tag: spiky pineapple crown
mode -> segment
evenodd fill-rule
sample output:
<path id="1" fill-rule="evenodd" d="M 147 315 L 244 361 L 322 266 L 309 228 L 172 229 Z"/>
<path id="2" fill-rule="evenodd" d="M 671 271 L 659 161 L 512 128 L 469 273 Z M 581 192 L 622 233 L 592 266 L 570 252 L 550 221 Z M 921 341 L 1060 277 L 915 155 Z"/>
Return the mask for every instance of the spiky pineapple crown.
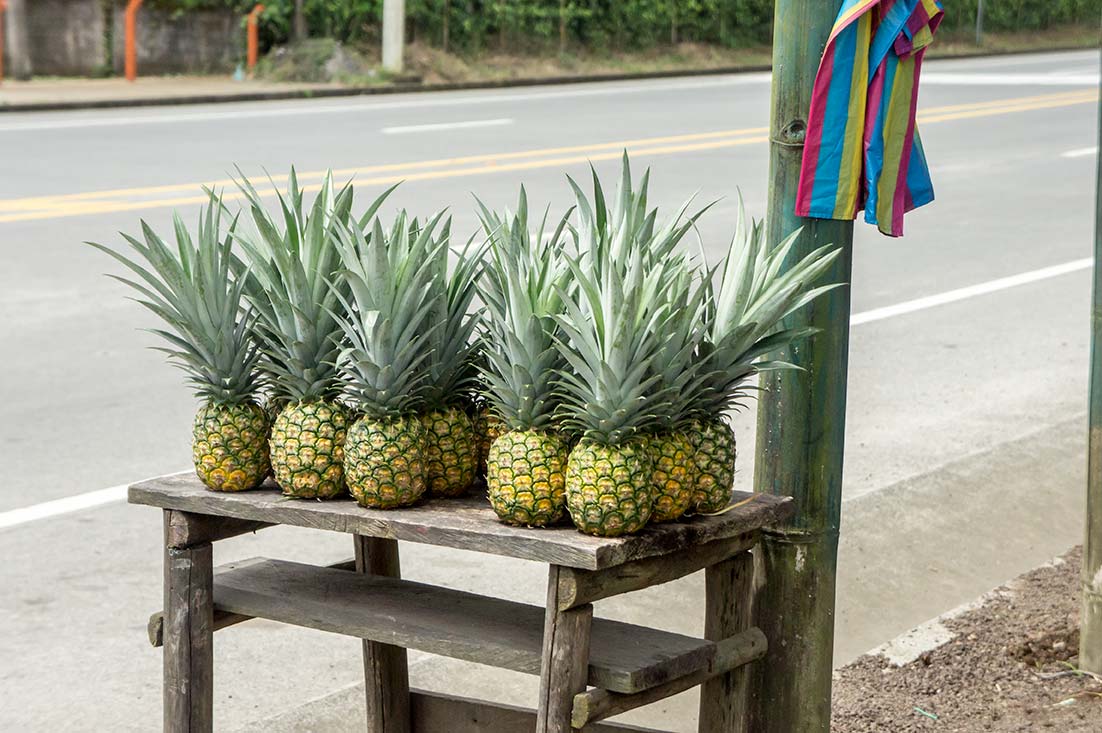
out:
<path id="1" fill-rule="evenodd" d="M 433 335 L 443 327 L 435 318 L 446 295 L 437 285 L 436 261 L 447 248 L 447 238 L 436 231 L 442 215 L 438 214 L 422 226 L 401 211 L 388 233 L 376 219 L 367 234 L 359 225 L 346 224 L 338 229 L 338 250 L 343 269 L 330 288 L 341 307 L 334 315 L 346 341 L 340 361 L 349 399 L 357 407 L 375 419 L 399 417 L 419 411 L 424 406 L 426 395 L 432 386 L 429 368 L 433 347 Z"/>
<path id="2" fill-rule="evenodd" d="M 474 399 L 478 381 L 477 365 L 480 347 L 476 332 L 481 314 L 473 305 L 483 248 L 475 245 L 473 236 L 462 250 L 450 252 L 450 218 L 441 227 L 439 237 L 444 246 L 435 252 L 428 264 L 432 268 L 433 288 L 443 296 L 434 301 L 431 322 L 440 325 L 429 333 L 431 349 L 428 365 L 429 376 L 425 394 L 426 409 L 435 410 L 456 407 L 467 410 Z M 449 253 L 454 254 L 456 260 L 454 267 L 449 267 Z"/>
<path id="3" fill-rule="evenodd" d="M 666 218 L 661 225 L 657 224 L 658 208 L 648 208 L 649 169 L 645 171 L 638 184 L 633 183 L 629 157 L 626 151 L 622 155 L 620 179 L 616 196 L 611 205 L 607 201 L 601 182 L 595 170 L 591 167 L 593 194 L 592 201 L 571 177 L 566 177 L 576 197 L 577 223 L 573 233 L 583 259 L 593 257 L 592 267 L 604 261 L 610 264 L 623 263 L 633 250 L 640 250 L 647 266 L 665 267 L 683 256 L 676 253 L 680 242 L 712 204 L 707 205 L 689 215 L 693 198 L 686 200 L 673 215 Z M 673 267 L 666 270 L 666 275 L 672 275 L 677 268 Z"/>
<path id="4" fill-rule="evenodd" d="M 251 330 L 254 319 L 243 298 L 244 280 L 233 276 L 240 264 L 232 249 L 236 218 L 230 224 L 223 239 L 221 217 L 224 208 L 221 199 L 212 193 L 199 218 L 197 237 L 193 239 L 178 213 L 174 213 L 176 247 L 174 252 L 145 222 L 141 222 L 144 242 L 128 235 L 122 235 L 148 267 L 101 244 L 87 243 L 111 256 L 135 274 L 140 281 L 113 275 L 109 276 L 130 286 L 141 295 L 136 300 L 164 321 L 168 329 L 148 329 L 170 343 L 169 347 L 152 347 L 167 354 L 170 361 L 185 371 L 199 399 L 218 404 L 238 404 L 252 400 L 259 387 L 257 365 L 260 355 Z"/>
<path id="5" fill-rule="evenodd" d="M 703 320 L 708 290 L 700 271 L 687 257 L 672 257 L 664 263 L 654 265 L 662 268 L 666 274 L 663 286 L 659 292 L 660 301 L 658 308 L 663 317 L 655 324 L 661 337 L 658 352 L 649 373 L 657 377 L 654 390 L 665 398 L 665 405 L 658 415 L 655 428 L 658 432 L 669 432 L 684 428 L 700 415 L 700 404 L 709 387 L 711 380 L 705 370 L 707 365 L 697 358 L 704 337 Z"/>
<path id="6" fill-rule="evenodd" d="M 695 356 L 701 336 L 701 316 L 706 293 L 695 261 L 677 250 L 682 240 L 711 204 L 689 214 L 692 198 L 682 204 L 674 214 L 657 225 L 657 209 L 648 209 L 649 171 L 645 172 L 637 186 L 633 182 L 628 154 L 623 155 L 618 192 L 609 206 L 598 176 L 592 171 L 593 190 L 592 202 L 573 180 L 569 180 L 577 200 L 578 223 L 573 231 L 579 255 L 576 268 L 588 272 L 593 283 L 609 289 L 619 287 L 644 288 L 636 293 L 639 325 L 651 331 L 641 335 L 640 347 L 645 342 L 653 352 L 633 389 L 640 392 L 635 401 L 648 405 L 645 419 L 640 412 L 638 424 L 619 428 L 621 436 L 651 430 L 666 431 L 678 428 L 691 421 L 704 384 Z M 602 428 L 595 424 L 586 428 L 593 437 L 611 442 L 611 434 L 602 435 Z M 617 294 L 609 290 L 600 308 L 616 307 Z M 590 297 L 581 292 L 582 302 Z"/>
<path id="7" fill-rule="evenodd" d="M 571 273 L 563 252 L 563 235 L 568 222 L 564 216 L 549 232 L 547 210 L 534 233 L 529 228 L 527 194 L 521 187 L 516 212 L 494 213 L 479 201 L 480 219 L 489 244 L 488 258 L 479 281 L 479 292 L 486 307 L 481 370 L 484 387 L 481 393 L 496 415 L 512 430 L 550 429 L 557 403 L 555 386 L 563 361 L 554 341 L 559 327 L 554 318 L 564 313 L 563 294 L 567 289 Z"/>
<path id="8" fill-rule="evenodd" d="M 557 318 L 562 335 L 558 339 L 560 350 L 570 367 L 562 376 L 560 387 L 564 427 L 591 440 L 615 444 L 669 424 L 671 411 L 679 415 L 692 348 L 678 339 L 695 339 L 698 330 L 679 308 L 699 308 L 700 296 L 691 295 L 693 278 L 686 259 L 675 251 L 679 243 L 704 210 L 686 217 L 689 201 L 660 226 L 656 226 L 657 210 L 647 210 L 648 171 L 637 188 L 633 186 L 629 161 L 624 154 L 618 194 L 612 206 L 608 206 L 598 175 L 593 171 L 593 201 L 570 179 L 576 198 L 577 224 L 572 230 L 578 254 L 566 260 L 574 277 L 570 287 L 561 289 L 567 314 Z"/>
<path id="9" fill-rule="evenodd" d="M 740 196 L 735 231 L 730 250 L 721 264 L 718 286 L 708 279 L 709 292 L 705 312 L 705 334 L 697 354 L 706 380 L 706 387 L 697 400 L 699 411 L 706 416 L 717 417 L 727 410 L 744 406 L 744 401 L 756 387 L 750 379 L 760 372 L 799 367 L 782 360 L 758 360 L 767 355 L 815 333 L 817 329 L 805 327 L 785 327 L 783 320 L 827 292 L 845 283 L 833 283 L 816 287 L 815 283 L 828 271 L 840 253 L 840 249 L 826 244 L 799 258 L 782 272 L 786 260 L 791 259 L 802 229 L 798 229 L 773 249 L 766 247 L 763 223 L 748 220 Z"/>
<path id="10" fill-rule="evenodd" d="M 337 363 L 342 333 L 338 320 L 342 290 L 329 287 L 341 265 L 336 243 L 338 229 L 352 224 L 362 226 L 372 218 L 392 188 L 376 199 L 358 222 L 352 216 L 353 190 L 350 183 L 335 191 L 331 172 L 327 173 L 309 211 L 305 208 L 302 191 L 293 168 L 288 177 L 287 194 L 277 192 L 282 224 L 275 222 L 264 206 L 259 192 L 242 174 L 237 183 L 247 202 L 256 233 L 237 235 L 249 263 L 246 295 L 258 314 L 257 328 L 264 356 L 260 367 L 267 372 L 275 398 L 296 401 L 330 400 L 341 392 Z"/>

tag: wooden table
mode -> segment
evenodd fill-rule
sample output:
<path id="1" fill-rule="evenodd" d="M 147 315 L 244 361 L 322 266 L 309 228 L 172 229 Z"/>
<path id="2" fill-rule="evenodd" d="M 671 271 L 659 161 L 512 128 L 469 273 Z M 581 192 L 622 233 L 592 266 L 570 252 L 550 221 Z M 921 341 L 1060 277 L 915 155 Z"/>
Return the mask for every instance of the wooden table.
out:
<path id="1" fill-rule="evenodd" d="M 569 527 L 533 530 L 500 524 L 483 497 L 432 500 L 404 510 L 367 510 L 348 499 L 323 502 L 287 500 L 275 488 L 231 494 L 207 491 L 193 474 L 176 474 L 130 486 L 129 502 L 163 508 L 165 533 L 164 610 L 150 618 L 150 641 L 164 647 L 164 727 L 166 731 L 210 731 L 213 727 L 213 631 L 258 617 L 362 638 L 368 727 L 372 733 L 525 731 L 553 732 L 639 730 L 594 722 L 702 684 L 700 731 L 736 731 L 749 678 L 743 666 L 764 654 L 767 640 L 751 623 L 748 603 L 753 582 L 752 549 L 763 526 L 783 521 L 793 511 L 790 499 L 763 494 L 736 494 L 732 508 L 723 514 L 652 526 L 632 537 L 609 539 L 586 536 Z M 400 579 L 398 540 L 472 550 L 545 563 L 549 566 L 546 606 L 542 608 Z M 534 711 L 408 689 L 407 648 L 539 675 L 541 692 Z M 593 617 L 593 601 L 672 580 L 706 569 L 705 632 L 704 639 Z M 278 524 L 344 532 L 354 536 L 355 560 L 327 567 L 260 558 L 212 568 L 212 542 Z"/>

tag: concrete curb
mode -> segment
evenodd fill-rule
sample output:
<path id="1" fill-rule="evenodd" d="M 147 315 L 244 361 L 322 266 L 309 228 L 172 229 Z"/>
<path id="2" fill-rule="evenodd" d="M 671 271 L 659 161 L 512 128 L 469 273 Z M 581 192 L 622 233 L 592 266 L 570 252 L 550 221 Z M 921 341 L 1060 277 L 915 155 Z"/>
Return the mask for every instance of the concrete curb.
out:
<path id="1" fill-rule="evenodd" d="M 699 69 L 682 69 L 640 72 L 609 73 L 586 75 L 564 75 L 547 77 L 422 84 L 418 83 L 400 83 L 387 86 L 355 87 L 323 87 L 221 94 L 171 96 L 134 99 L 113 99 L 66 101 L 19 104 L 0 104 L 0 114 L 8 113 L 204 104 L 385 95 L 407 93 L 495 89 L 636 80 L 739 74 L 770 71 L 771 64 L 759 64 Z M 944 60 L 993 57 L 1090 50 L 1094 46 L 1062 46 L 1052 48 L 1004 51 L 971 51 L 932 55 L 931 59 Z"/>
<path id="2" fill-rule="evenodd" d="M 984 593 L 975 599 L 953 608 L 899 635 L 891 640 L 868 651 L 863 656 L 879 656 L 885 658 L 893 667 L 901 667 L 914 661 L 927 652 L 932 651 L 957 638 L 958 634 L 950 630 L 945 624 L 964 614 L 978 609 L 992 601 L 1007 598 L 1012 598 L 1021 586 L 1022 577 L 1028 573 L 1042 568 L 1055 567 L 1065 563 L 1062 554 L 1052 558 Z"/>

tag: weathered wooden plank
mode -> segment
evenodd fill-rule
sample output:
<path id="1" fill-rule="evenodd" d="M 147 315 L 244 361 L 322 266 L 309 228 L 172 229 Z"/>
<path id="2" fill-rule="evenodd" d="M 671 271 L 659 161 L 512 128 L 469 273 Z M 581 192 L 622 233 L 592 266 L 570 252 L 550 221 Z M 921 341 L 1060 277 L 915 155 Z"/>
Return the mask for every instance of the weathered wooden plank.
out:
<path id="1" fill-rule="evenodd" d="M 558 607 L 563 610 L 612 596 L 645 588 L 672 581 L 715 564 L 752 547 L 758 540 L 759 532 L 753 531 L 731 538 L 717 540 L 701 545 L 693 546 L 680 553 L 632 561 L 603 570 L 590 571 L 564 567 L 559 573 Z"/>
<path id="2" fill-rule="evenodd" d="M 416 733 L 511 733 L 533 730 L 536 724 L 536 714 L 534 710 L 420 690 L 411 690 L 411 708 L 412 730 Z M 660 731 L 622 724 L 598 723 L 585 728 L 587 733 L 663 733 Z"/>
<path id="3" fill-rule="evenodd" d="M 576 728 L 676 695 L 761 657 L 767 651 L 767 642 L 763 633 L 755 627 L 717 643 L 716 657 L 711 668 L 638 693 L 623 694 L 595 688 L 576 695 L 573 704 L 572 724 Z"/>
<path id="4" fill-rule="evenodd" d="M 540 674 L 544 608 L 391 578 L 358 575 L 284 561 L 256 559 L 233 564 L 215 577 L 214 599 L 218 609 L 329 631 L 533 674 Z M 715 643 L 664 631 L 603 619 L 594 619 L 588 680 L 591 685 L 623 692 L 635 692 L 708 667 L 715 653 Z"/>
<path id="5" fill-rule="evenodd" d="M 193 474 L 176 474 L 132 485 L 129 495 L 132 503 L 276 524 L 284 524 L 458 548 L 592 570 L 601 569 L 643 558 L 682 552 L 686 547 L 741 535 L 790 516 L 790 498 L 759 494 L 735 494 L 734 508 L 716 516 L 698 516 L 683 521 L 654 525 L 629 538 L 601 538 L 585 535 L 568 526 L 540 529 L 507 526 L 498 520 L 483 496 L 430 500 L 413 507 L 388 511 L 364 509 L 349 499 L 320 502 L 288 500 L 275 490 L 265 489 L 247 492 L 223 493 L 206 490 Z"/>
<path id="6" fill-rule="evenodd" d="M 748 551 L 708 568 L 705 577 L 705 636 L 713 641 L 735 636 L 751 627 L 754 574 L 753 556 Z M 713 678 L 704 683 L 701 690 L 698 730 L 702 733 L 743 733 L 750 730 L 748 723 L 748 710 L 750 671 L 747 667 L 740 667 Z"/>
<path id="7" fill-rule="evenodd" d="M 570 733 L 573 696 L 586 689 L 593 618 L 593 606 L 588 604 L 561 611 L 558 597 L 561 567 L 552 565 L 549 569 L 547 596 L 542 644 L 542 659 L 536 733 Z"/>
<path id="8" fill-rule="evenodd" d="M 217 631 L 252 619 L 255 617 L 228 612 L 215 608 L 213 613 L 212 630 Z M 147 633 L 152 647 L 161 647 L 163 643 L 164 611 L 157 611 L 151 615 L 147 624 Z M 356 565 L 355 560 L 346 560 L 327 566 L 334 569 L 349 571 L 355 571 Z M 215 573 L 219 572 L 222 568 L 216 568 Z"/>
<path id="9" fill-rule="evenodd" d="M 164 629 L 165 623 L 163 610 L 151 614 L 147 626 L 147 632 L 150 643 L 153 647 L 162 647 L 164 642 Z M 216 609 L 213 613 L 212 624 L 212 631 L 217 631 L 252 619 L 254 617 L 226 612 Z"/>
<path id="10" fill-rule="evenodd" d="M 171 511 L 165 515 L 169 517 L 167 529 L 167 547 L 182 548 L 200 544 L 214 542 L 272 526 L 272 523 L 250 520 L 244 520 L 231 517 L 192 513 L 185 511 Z"/>
<path id="11" fill-rule="evenodd" d="M 411 728 L 407 651 L 401 647 L 364 639 L 362 643 L 365 684 L 367 730 L 371 733 L 409 733 Z M 400 579 L 400 561 L 397 541 L 354 535 L 356 572 L 369 575 Z"/>
<path id="12" fill-rule="evenodd" d="M 163 661 L 163 702 L 164 730 L 170 733 L 202 733 L 213 730 L 213 620 L 212 591 L 213 573 L 211 544 L 207 543 L 181 549 L 165 546 L 164 589 L 165 619 Z M 167 542 L 171 517 L 165 516 L 165 537 Z"/>

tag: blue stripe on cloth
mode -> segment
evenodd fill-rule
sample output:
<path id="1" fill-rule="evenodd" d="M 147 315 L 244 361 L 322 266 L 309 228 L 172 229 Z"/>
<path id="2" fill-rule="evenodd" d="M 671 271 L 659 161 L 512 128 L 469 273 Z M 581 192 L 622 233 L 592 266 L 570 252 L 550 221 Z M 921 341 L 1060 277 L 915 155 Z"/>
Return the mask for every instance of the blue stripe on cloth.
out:
<path id="1" fill-rule="evenodd" d="M 854 24 L 844 30 L 835 38 L 833 64 L 827 103 L 823 123 L 824 127 L 814 179 L 810 215 L 823 218 L 832 218 L 835 212 L 839 182 L 839 174 L 845 145 L 845 128 L 850 114 L 852 77 L 856 52 L 857 26 Z"/>
<path id="2" fill-rule="evenodd" d="M 877 224 L 878 185 L 883 167 L 884 145 L 883 127 L 892 96 L 895 74 L 898 67 L 898 58 L 892 54 L 883 63 L 883 88 L 878 109 L 869 136 L 865 158 L 866 166 L 865 170 L 866 192 L 865 219 L 869 224 Z"/>
<path id="3" fill-rule="evenodd" d="M 914 136 L 909 165 L 907 172 L 906 182 L 911 200 L 911 207 L 916 208 L 932 202 L 935 198 L 931 179 L 919 133 L 916 127 Z"/>
<path id="4" fill-rule="evenodd" d="M 917 6 L 918 0 L 896 0 L 882 19 L 873 38 L 870 53 L 870 68 L 876 68 L 888 56 L 889 52 Z"/>

